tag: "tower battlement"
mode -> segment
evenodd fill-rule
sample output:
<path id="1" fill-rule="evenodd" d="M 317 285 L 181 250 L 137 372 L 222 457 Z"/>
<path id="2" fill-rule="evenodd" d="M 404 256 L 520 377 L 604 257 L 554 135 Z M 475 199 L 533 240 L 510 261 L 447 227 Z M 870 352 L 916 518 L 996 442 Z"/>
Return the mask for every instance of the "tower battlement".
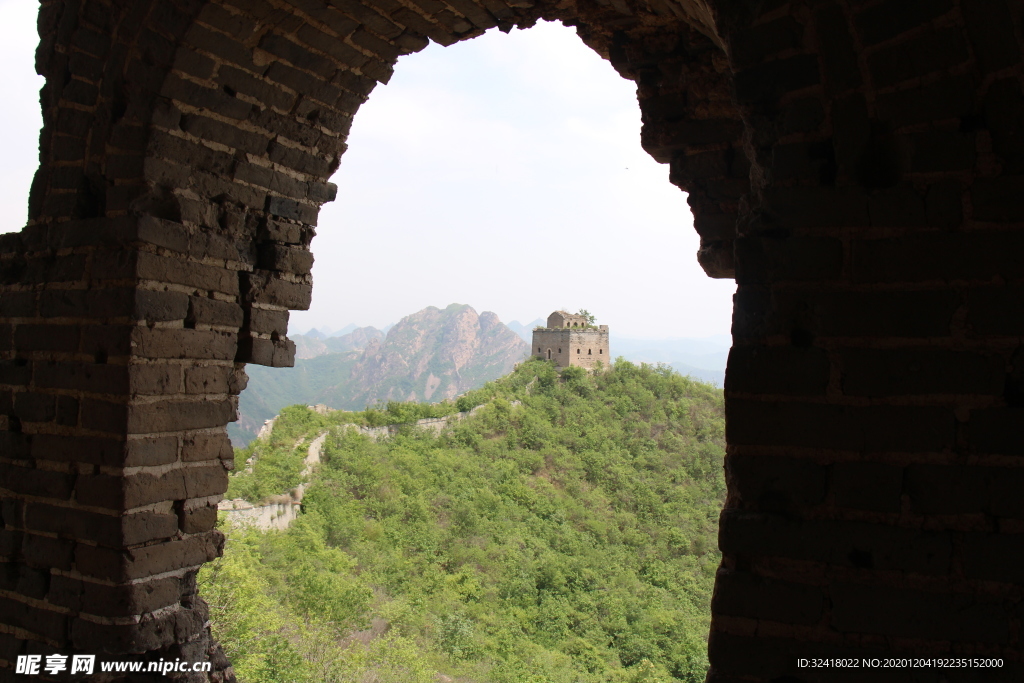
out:
<path id="1" fill-rule="evenodd" d="M 579 366 L 589 370 L 594 369 L 599 361 L 605 366 L 611 365 L 608 325 L 590 326 L 584 316 L 555 310 L 548 318 L 547 327 L 534 329 L 531 355 L 548 360 L 554 360 L 557 367 Z"/>

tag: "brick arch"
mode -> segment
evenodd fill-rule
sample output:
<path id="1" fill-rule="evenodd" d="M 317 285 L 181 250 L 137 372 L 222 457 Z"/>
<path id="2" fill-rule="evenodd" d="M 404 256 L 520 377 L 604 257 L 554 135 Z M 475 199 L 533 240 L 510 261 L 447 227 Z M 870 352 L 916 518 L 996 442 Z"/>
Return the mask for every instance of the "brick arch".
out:
<path id="1" fill-rule="evenodd" d="M 207 611 L 194 586 L 197 567 L 220 554 L 223 538 L 213 527 L 233 455 L 224 430 L 245 384 L 244 364 L 292 365 L 295 348 L 286 337 L 288 311 L 309 306 L 311 246 L 320 205 L 336 196 L 329 178 L 338 166 L 353 115 L 377 83 L 388 81 L 398 57 L 436 42 L 447 45 L 494 28 L 530 27 L 540 18 L 572 22 L 586 43 L 611 61 L 622 74 L 637 80 L 645 123 L 644 144 L 663 160 L 691 145 L 736 149 L 741 144 L 737 114 L 728 108 L 729 74 L 718 68 L 725 54 L 709 35 L 707 10 L 668 3 L 656 11 L 622 3 L 579 7 L 521 2 L 328 2 L 324 0 L 192 0 L 121 3 L 102 0 L 50 1 L 40 6 L 38 68 L 46 77 L 39 167 L 31 191 L 29 225 L 20 233 L 0 237 L 3 301 L 0 307 L 0 434 L 3 499 L 3 615 L 0 619 L 0 660 L 38 651 L 133 653 L 226 663 L 208 636 Z M 680 124 L 682 116 L 703 121 L 696 135 Z M 729 248 L 715 265 L 727 276 Z M 736 210 L 733 203 L 709 200 L 719 211 Z"/>
<path id="2" fill-rule="evenodd" d="M 153 653 L 224 662 L 208 639 L 205 607 L 195 594 L 194 571 L 221 551 L 214 506 L 224 489 L 232 455 L 223 428 L 245 383 L 244 363 L 291 364 L 286 312 L 308 304 L 310 248 L 318 206 L 334 197 L 330 181 L 353 113 L 404 52 L 549 18 L 572 23 L 585 43 L 638 85 L 645 149 L 670 167 L 670 181 L 687 190 L 702 243 L 699 259 L 711 276 L 735 276 L 738 284 L 726 392 L 729 497 L 723 515 L 710 647 L 712 681 L 817 680 L 795 662 L 800 656 L 996 655 L 1008 663 L 996 676 L 1021 679 L 1022 414 L 1021 290 L 1023 286 L 1020 4 L 935 2 L 763 2 L 667 0 L 549 3 L 454 0 L 183 0 L 143 2 L 48 0 L 41 6 L 39 66 L 46 76 L 40 170 L 32 189 L 29 227 L 0 239 L 0 540 L 0 664 L 23 652 L 62 650 Z"/>

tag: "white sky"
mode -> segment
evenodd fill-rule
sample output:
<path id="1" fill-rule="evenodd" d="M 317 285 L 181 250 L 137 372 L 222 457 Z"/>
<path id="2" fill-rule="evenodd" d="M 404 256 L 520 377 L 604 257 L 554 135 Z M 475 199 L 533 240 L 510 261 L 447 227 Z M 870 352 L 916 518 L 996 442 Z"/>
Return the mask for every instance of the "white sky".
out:
<path id="1" fill-rule="evenodd" d="M 729 333 L 733 282 L 707 279 L 694 257 L 699 243 L 683 193 L 668 183 L 668 167 L 655 163 L 639 146 L 640 117 L 633 86 L 561 24 L 544 24 L 508 35 L 492 30 L 482 37 L 446 48 L 433 44 L 420 53 L 401 58 L 390 84 L 377 87 L 355 118 L 347 152 L 333 181 L 339 185 L 338 200 L 322 209 L 314 250 L 314 299 L 309 312 L 292 312 L 292 331 L 357 324 L 381 327 L 421 308 L 457 302 L 496 312 L 503 321 L 529 322 L 558 308 L 589 310 L 616 335 L 647 338 L 698 337 Z M 20 229 L 25 221 L 28 190 L 37 162 L 38 90 L 42 84 L 33 67 L 36 2 L 0 0 L 0 55 L 6 68 L 0 72 L 0 85 L 8 100 L 0 115 L 7 138 L 0 164 L 0 233 Z"/>

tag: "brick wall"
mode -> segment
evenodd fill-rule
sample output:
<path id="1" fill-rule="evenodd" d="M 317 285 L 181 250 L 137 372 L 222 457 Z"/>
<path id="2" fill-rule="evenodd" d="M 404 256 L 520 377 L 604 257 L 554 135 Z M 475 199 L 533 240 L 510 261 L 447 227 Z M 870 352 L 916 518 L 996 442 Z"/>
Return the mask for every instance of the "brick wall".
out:
<path id="1" fill-rule="evenodd" d="M 577 366 L 593 370 L 599 362 L 606 368 L 612 363 L 609 347 L 609 333 L 606 325 L 599 329 L 546 328 L 534 330 L 531 354 L 539 358 L 554 360 L 558 367 Z"/>
<path id="2" fill-rule="evenodd" d="M 295 351 L 286 335 L 288 310 L 306 308 L 311 294 L 311 245 L 319 206 L 336 195 L 328 179 L 339 163 L 354 112 L 403 54 L 546 18 L 574 24 L 583 41 L 636 83 L 644 124 L 641 142 L 688 194 L 702 246 L 698 258 L 710 276 L 737 278 L 732 350 L 726 382 L 729 498 L 722 519 L 723 564 L 716 589 L 710 650 L 713 682 L 838 680 L 833 674 L 795 668 L 796 657 L 831 653 L 999 655 L 1010 664 L 996 675 L 1020 681 L 1024 520 L 1019 497 L 1024 437 L 1022 189 L 1020 3 L 1000 0 L 887 0 L 753 3 L 695 0 L 560 2 L 521 0 L 41 0 L 39 25 L 44 127 L 27 228 L 0 241 L 0 679 L 18 653 L 61 650 L 215 657 L 194 578 L 197 568 L 221 551 L 222 536 L 211 527 L 233 458 L 224 430 L 246 381 L 243 364 L 290 365 Z"/>

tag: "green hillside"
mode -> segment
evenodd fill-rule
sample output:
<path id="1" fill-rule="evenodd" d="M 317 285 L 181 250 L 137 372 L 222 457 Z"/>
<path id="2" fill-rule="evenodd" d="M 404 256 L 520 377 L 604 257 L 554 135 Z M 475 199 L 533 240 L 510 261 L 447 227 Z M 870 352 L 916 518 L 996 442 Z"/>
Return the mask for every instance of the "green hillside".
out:
<path id="1" fill-rule="evenodd" d="M 711 590 L 719 555 L 716 549 L 717 519 L 725 495 L 722 391 L 664 369 L 619 362 L 608 372 L 590 375 L 572 367 L 559 373 L 544 361 L 529 360 L 503 378 L 441 407 L 391 403 L 388 411 L 319 415 L 298 406 L 283 413 L 269 442 L 258 442 L 239 457 L 258 454 L 253 471 L 232 482 L 233 492 L 278 493 L 297 481 L 303 441 L 329 430 L 324 459 L 303 499 L 303 513 L 287 532 L 229 530 L 225 556 L 201 571 L 202 594 L 210 604 L 213 629 L 235 666 L 240 681 L 577 683 L 704 680 Z M 486 406 L 438 438 L 410 429 L 377 444 L 342 423 L 403 422 L 430 412 L 464 409 L 477 403 Z"/>

